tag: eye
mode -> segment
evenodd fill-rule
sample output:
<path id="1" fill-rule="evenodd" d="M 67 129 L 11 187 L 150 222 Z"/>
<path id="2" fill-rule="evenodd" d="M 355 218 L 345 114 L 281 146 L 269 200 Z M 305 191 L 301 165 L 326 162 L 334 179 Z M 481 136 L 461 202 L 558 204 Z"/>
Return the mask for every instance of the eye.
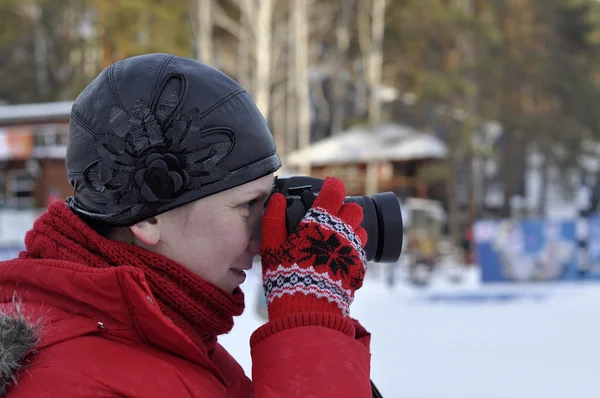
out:
<path id="1" fill-rule="evenodd" d="M 256 204 L 258 203 L 258 199 L 254 199 L 252 200 L 244 203 L 240 206 L 242 207 L 250 209 L 251 208 Z"/>

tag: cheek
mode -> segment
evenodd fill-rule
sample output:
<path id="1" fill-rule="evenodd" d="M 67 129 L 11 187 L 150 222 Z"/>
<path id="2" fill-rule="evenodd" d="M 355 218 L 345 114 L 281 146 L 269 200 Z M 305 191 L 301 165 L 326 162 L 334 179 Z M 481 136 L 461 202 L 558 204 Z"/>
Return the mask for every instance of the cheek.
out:
<path id="1" fill-rule="evenodd" d="M 202 231 L 201 243 L 196 248 L 198 258 L 209 260 L 214 265 L 230 266 L 233 262 L 247 250 L 250 237 L 247 224 L 243 218 L 237 218 L 233 217 L 219 220 L 219 222 L 206 223 L 211 225 Z"/>
<path id="2" fill-rule="evenodd" d="M 219 247 L 219 255 L 227 255 L 237 257 L 248 247 L 249 235 L 245 227 L 230 227 L 219 232 L 222 232 L 218 236 L 214 235 L 210 239 L 215 247 Z"/>

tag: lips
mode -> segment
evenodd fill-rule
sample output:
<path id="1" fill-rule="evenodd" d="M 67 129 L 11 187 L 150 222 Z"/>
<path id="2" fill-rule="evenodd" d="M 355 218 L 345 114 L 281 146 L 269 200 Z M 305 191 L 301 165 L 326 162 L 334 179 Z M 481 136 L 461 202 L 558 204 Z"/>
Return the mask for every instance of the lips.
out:
<path id="1" fill-rule="evenodd" d="M 251 265 L 250 267 L 242 268 L 229 268 L 236 271 L 240 271 L 241 272 L 250 270 L 252 267 Z"/>
<path id="2" fill-rule="evenodd" d="M 230 268 L 231 273 L 239 278 L 239 283 L 243 283 L 245 280 L 247 275 L 246 274 L 245 270 L 243 269 Z"/>

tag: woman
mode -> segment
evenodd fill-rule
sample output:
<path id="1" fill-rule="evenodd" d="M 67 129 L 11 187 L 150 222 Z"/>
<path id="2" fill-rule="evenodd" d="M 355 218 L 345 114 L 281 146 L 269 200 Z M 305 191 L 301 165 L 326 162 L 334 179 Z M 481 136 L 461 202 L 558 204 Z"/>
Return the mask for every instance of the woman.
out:
<path id="1" fill-rule="evenodd" d="M 150 54 L 120 61 L 106 69 L 82 92 L 73 105 L 66 161 L 68 176 L 75 193 L 64 203 L 54 203 L 26 236 L 26 249 L 18 258 L 0 265 L 0 296 L 3 304 L 0 319 L 0 388 L 10 397 L 295 397 L 369 397 L 369 334 L 349 316 L 349 306 L 364 277 L 366 232 L 360 225 L 363 210 L 356 204 L 343 204 L 345 189 L 339 180 L 327 179 L 319 196 L 295 232 L 288 236 L 285 221 L 286 200 L 280 193 L 270 196 L 273 174 L 280 166 L 272 136 L 263 117 L 245 91 L 229 77 L 198 62 L 165 54 Z M 232 330 L 234 317 L 243 313 L 244 297 L 240 287 L 255 255 L 262 254 L 262 270 L 270 320 L 252 334 L 253 381 L 247 378 L 239 365 L 217 341 L 218 336 Z"/>

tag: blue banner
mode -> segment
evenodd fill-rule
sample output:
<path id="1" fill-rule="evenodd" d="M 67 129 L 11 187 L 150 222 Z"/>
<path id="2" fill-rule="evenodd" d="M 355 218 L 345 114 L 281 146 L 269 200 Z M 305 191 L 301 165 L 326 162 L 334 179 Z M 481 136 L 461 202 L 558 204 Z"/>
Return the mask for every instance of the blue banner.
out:
<path id="1" fill-rule="evenodd" d="M 527 282 L 542 281 L 571 280 L 579 278 L 577 267 L 578 256 L 575 221 L 520 220 L 477 221 L 474 227 L 474 239 L 477 262 L 481 268 L 483 282 Z"/>

